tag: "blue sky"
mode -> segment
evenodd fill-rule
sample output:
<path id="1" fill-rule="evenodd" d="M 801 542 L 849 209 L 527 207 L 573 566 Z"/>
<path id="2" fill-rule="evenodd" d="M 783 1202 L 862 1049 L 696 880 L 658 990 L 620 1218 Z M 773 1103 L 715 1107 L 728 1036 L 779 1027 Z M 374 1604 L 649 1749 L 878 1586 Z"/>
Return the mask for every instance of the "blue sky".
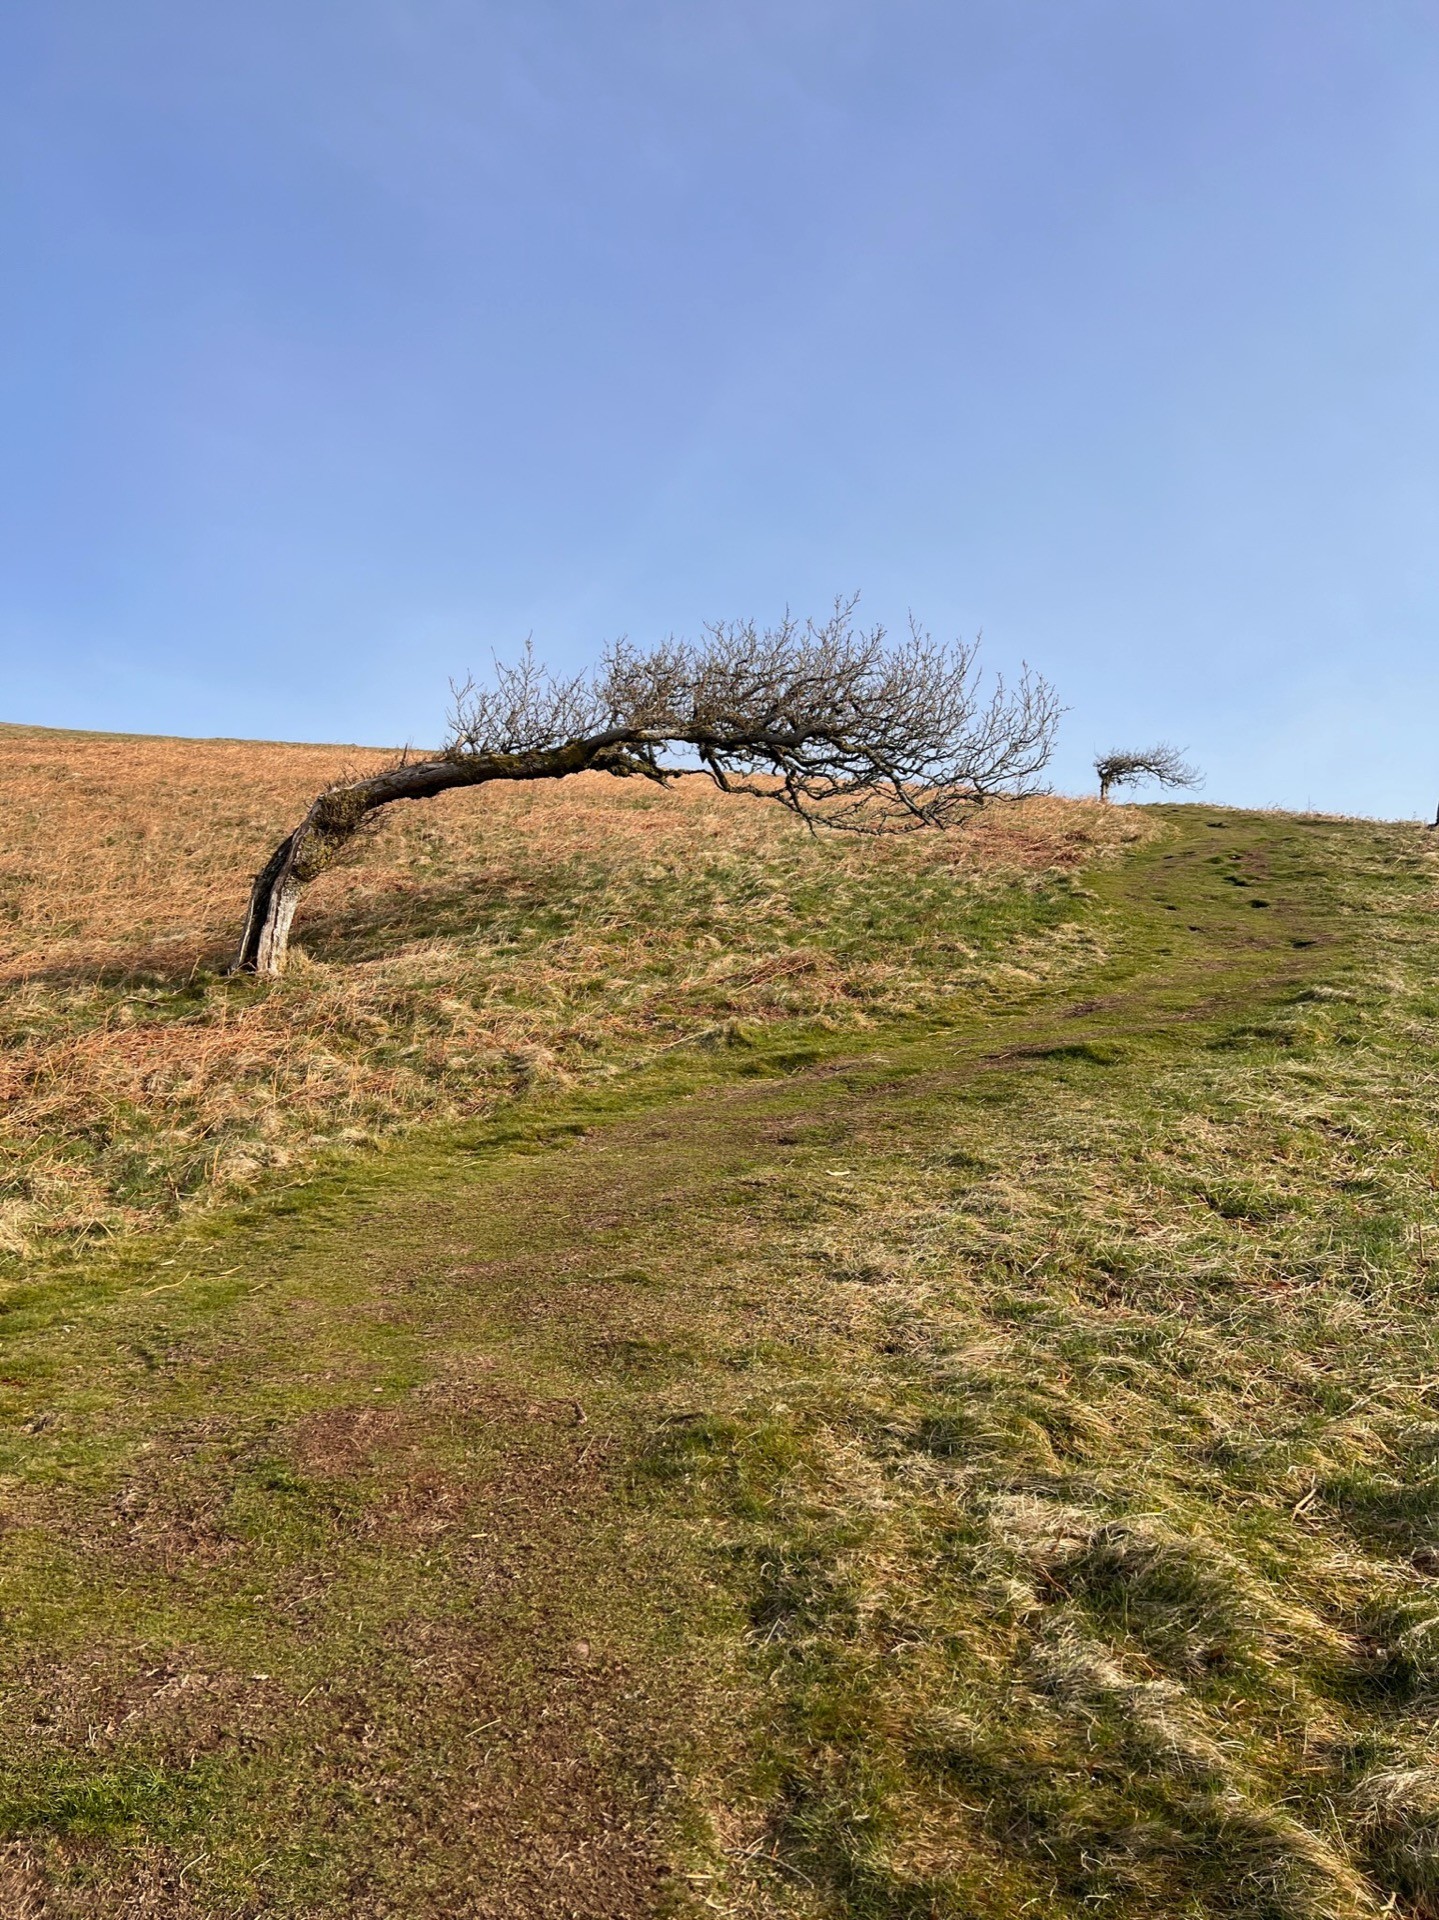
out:
<path id="1" fill-rule="evenodd" d="M 252 0 L 15 0 L 0 16 L 0 718 L 131 731 L 429 743 L 440 733 L 448 679 L 533 635 L 552 662 L 577 663 L 617 633 L 656 639 L 715 618 L 815 609 L 857 587 L 872 618 L 984 638 L 996 666 L 1028 657 L 1070 704 L 1055 780 L 1080 788 L 1094 747 L 1169 736 L 1203 764 L 1214 800 L 1427 816 L 1439 797 L 1439 16 L 1429 0 Z"/>

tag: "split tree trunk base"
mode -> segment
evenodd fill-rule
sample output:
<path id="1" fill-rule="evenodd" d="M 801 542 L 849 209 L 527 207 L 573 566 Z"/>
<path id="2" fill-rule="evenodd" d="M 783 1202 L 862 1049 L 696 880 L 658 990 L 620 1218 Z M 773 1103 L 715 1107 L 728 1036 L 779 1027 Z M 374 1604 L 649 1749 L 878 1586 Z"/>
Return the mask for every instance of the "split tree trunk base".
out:
<path id="1" fill-rule="evenodd" d="M 290 931 L 302 887 L 292 868 L 296 836 L 292 836 L 278 848 L 254 882 L 240 949 L 229 972 L 276 976 L 284 971 Z"/>

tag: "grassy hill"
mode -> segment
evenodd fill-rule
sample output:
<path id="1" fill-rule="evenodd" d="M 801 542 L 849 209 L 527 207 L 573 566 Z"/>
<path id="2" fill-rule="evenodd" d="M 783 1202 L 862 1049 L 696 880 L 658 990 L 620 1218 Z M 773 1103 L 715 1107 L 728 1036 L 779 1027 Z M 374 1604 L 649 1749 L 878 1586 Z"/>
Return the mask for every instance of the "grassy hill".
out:
<path id="1" fill-rule="evenodd" d="M 8 1062 L 55 1061 L 9 1146 L 24 1168 L 63 1168 L 107 1230 L 98 1245 L 39 1185 L 0 1307 L 0 1910 L 21 1915 L 793 1916 L 796 1920 L 1439 1914 L 1439 1342 L 1430 1265 L 1439 1249 L 1439 875 L 1428 837 L 1411 827 L 1182 808 L 1102 812 L 1065 803 L 999 818 L 978 837 L 897 849 L 819 847 L 758 811 L 682 795 L 655 808 L 617 787 L 414 817 L 314 907 L 308 960 L 278 987 L 219 982 L 234 875 L 254 858 L 320 763 L 268 750 L 275 786 L 223 832 L 196 796 L 245 783 L 240 749 L 10 736 L 10 778 L 105 783 L 116 865 L 136 860 L 130 828 L 165 778 L 194 826 L 188 893 L 174 886 L 140 940 L 74 856 L 54 857 L 53 907 L 29 892 L 14 923 Z M 277 1084 L 269 1170 L 256 1158 L 248 1199 L 212 1183 L 123 1188 L 115 1171 L 124 1138 L 177 1165 L 183 1130 L 239 1109 L 247 1061 L 293 1077 Z M 545 1047 L 544 1070 L 498 1070 L 472 1080 L 400 1051 L 450 993 L 500 1045 Z M 384 1151 L 343 1151 L 344 1101 L 374 1099 Z M 8 855 L 45 894 L 46 832 Z M 158 1050 L 178 1073 L 157 1089 L 130 1063 Z M 103 813 L 78 794 L 66 833 L 78 844 Z M 306 1047 L 327 1046 L 345 1071 L 305 1078 Z"/>
<path id="2" fill-rule="evenodd" d="M 850 1026 L 1052 974 L 1093 936 L 1072 911 L 1080 869 L 1145 831 L 1133 812 L 1049 800 L 987 813 L 967 832 L 916 836 L 883 846 L 845 836 L 815 837 L 771 807 L 722 798 L 702 779 L 665 792 L 600 776 L 505 790 L 492 788 L 390 809 L 350 863 L 312 886 L 301 912 L 297 961 L 283 986 L 219 977 L 237 942 L 251 875 L 327 781 L 386 759 L 353 749 L 108 737 L 0 727 L 0 1091 L 7 1117 L 0 1174 L 0 1247 L 20 1257 L 60 1237 L 95 1240 L 250 1190 L 329 1152 L 361 1148 L 414 1122 L 490 1112 L 529 1087 L 633 1067 L 676 1043 L 724 1043 L 782 1022 Z"/>

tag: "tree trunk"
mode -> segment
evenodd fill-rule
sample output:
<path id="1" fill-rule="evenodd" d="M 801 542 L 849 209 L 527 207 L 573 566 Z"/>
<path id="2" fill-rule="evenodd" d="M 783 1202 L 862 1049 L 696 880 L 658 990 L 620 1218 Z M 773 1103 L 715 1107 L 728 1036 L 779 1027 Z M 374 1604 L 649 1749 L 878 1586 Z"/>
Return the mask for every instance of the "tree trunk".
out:
<path id="1" fill-rule="evenodd" d="M 294 871 L 294 852 L 299 830 L 281 843 L 254 881 L 239 950 L 230 971 L 276 976 L 284 969 L 290 930 L 302 884 Z"/>
<path id="2" fill-rule="evenodd" d="M 1110 787 L 1111 783 L 1108 779 L 1101 778 L 1099 789 L 1099 797 L 1102 802 L 1107 802 L 1109 798 Z"/>
<path id="3" fill-rule="evenodd" d="M 629 749 L 637 731 L 617 729 L 525 753 L 453 754 L 421 762 L 403 762 L 367 779 L 332 788 L 319 795 L 298 827 L 278 846 L 254 881 L 239 949 L 229 971 L 275 976 L 284 970 L 291 925 L 303 886 L 334 863 L 370 813 L 398 800 L 423 800 L 454 788 L 500 781 L 558 778 L 589 770 L 660 779 L 655 766 Z"/>

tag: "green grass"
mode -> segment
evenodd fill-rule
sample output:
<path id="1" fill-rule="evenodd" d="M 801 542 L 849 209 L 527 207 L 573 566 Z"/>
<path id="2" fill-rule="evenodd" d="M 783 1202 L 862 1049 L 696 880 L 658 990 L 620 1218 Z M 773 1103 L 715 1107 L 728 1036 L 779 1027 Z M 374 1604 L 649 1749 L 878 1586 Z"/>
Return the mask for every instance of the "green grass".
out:
<path id="1" fill-rule="evenodd" d="M 1073 976 L 856 1034 L 740 1032 L 566 1097 L 533 1098 L 493 1123 L 431 1134 L 172 1235 L 32 1275 L 0 1312 L 0 1595 L 2 1895 L 50 1915 L 762 1915 L 871 1920 L 1439 1914 L 1439 1366 L 1430 1269 L 1439 1252 L 1436 863 L 1416 829 L 1175 808 L 1160 837 L 1089 880 Z"/>

